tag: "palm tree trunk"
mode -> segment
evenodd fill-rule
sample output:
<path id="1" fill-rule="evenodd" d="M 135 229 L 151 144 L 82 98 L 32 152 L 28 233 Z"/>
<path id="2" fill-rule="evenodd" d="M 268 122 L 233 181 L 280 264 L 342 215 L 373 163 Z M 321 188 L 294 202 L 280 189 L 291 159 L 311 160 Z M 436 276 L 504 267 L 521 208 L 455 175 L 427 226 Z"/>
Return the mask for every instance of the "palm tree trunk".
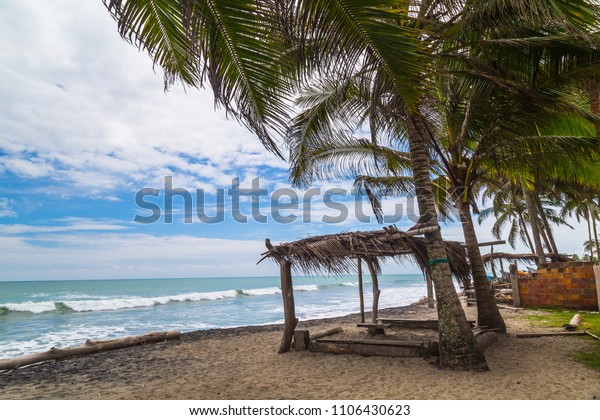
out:
<path id="1" fill-rule="evenodd" d="M 532 192 L 527 188 L 523 181 L 522 187 L 527 209 L 529 215 L 532 232 L 533 239 L 535 246 L 535 252 L 537 256 L 538 262 L 538 266 L 544 265 L 546 261 L 540 234 L 540 226 L 536 208 Z"/>
<path id="2" fill-rule="evenodd" d="M 446 252 L 440 230 L 425 234 L 428 255 L 431 262 L 430 269 L 431 277 L 435 287 L 435 293 L 438 304 L 440 359 L 443 366 L 455 369 L 476 370 L 483 370 L 487 368 L 484 355 L 478 346 L 461 305 L 452 280 Z M 408 128 L 411 163 L 420 215 L 423 222 L 431 226 L 438 226 L 434 197 L 430 177 L 429 158 L 426 147 L 425 126 L 419 115 L 408 115 Z"/>
<path id="3" fill-rule="evenodd" d="M 537 206 L 538 213 L 543 223 L 543 227 L 542 231 L 548 248 L 553 254 L 558 254 L 558 250 L 553 235 L 551 228 L 545 213 L 540 198 L 539 200 L 539 195 L 536 194 L 535 199 Z"/>
<path id="4" fill-rule="evenodd" d="M 519 214 L 519 220 L 521 228 L 524 232 L 527 240 L 528 246 L 531 251 L 531 253 L 535 253 L 534 245 L 533 244 L 531 238 L 527 229 L 527 226 L 525 222 L 524 218 L 522 214 Z"/>
<path id="5" fill-rule="evenodd" d="M 472 273 L 477 305 L 477 320 L 478 326 L 493 329 L 498 329 L 504 333 L 506 330 L 506 326 L 497 306 L 494 295 L 491 292 L 480 251 L 479 244 L 470 211 L 470 206 L 461 199 L 461 197 L 457 197 L 455 202 L 460 214 L 461 220 L 467 251 Z"/>
<path id="6" fill-rule="evenodd" d="M 590 247 L 589 252 L 590 261 L 593 261 L 593 257 L 592 236 L 592 228 L 591 226 L 593 222 L 592 217 L 591 211 L 589 205 L 585 208 L 586 211 L 585 216 L 587 221 L 588 227 L 588 235 Z"/>

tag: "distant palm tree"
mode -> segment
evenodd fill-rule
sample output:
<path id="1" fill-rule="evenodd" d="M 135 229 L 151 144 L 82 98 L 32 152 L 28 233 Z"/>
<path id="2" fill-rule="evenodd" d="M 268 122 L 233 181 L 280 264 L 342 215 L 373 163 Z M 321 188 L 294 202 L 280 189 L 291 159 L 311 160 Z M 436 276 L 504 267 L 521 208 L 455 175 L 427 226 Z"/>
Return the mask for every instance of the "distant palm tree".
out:
<path id="1" fill-rule="evenodd" d="M 595 257 L 596 261 L 600 261 L 600 257 L 598 253 L 600 250 L 600 242 L 588 240 L 584 242 L 584 251 L 588 252 L 588 253 L 590 257 L 590 261 L 594 260 L 594 254 L 595 252 L 597 256 Z"/>

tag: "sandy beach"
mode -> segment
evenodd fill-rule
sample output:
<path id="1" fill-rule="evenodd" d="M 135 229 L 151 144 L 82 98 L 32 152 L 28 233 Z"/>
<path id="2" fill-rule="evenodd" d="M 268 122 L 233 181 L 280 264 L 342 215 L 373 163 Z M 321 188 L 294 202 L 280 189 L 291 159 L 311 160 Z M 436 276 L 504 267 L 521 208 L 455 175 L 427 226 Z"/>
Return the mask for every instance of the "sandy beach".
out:
<path id="1" fill-rule="evenodd" d="M 591 347 L 591 340 L 569 337 L 552 337 L 517 339 L 515 333 L 549 330 L 531 326 L 524 318 L 527 311 L 502 310 L 509 332 L 485 352 L 491 371 L 482 373 L 458 372 L 438 369 L 431 359 L 364 357 L 357 355 L 336 355 L 303 351 L 277 355 L 281 331 L 280 326 L 266 326 L 192 332 L 185 334 L 178 340 L 49 362 L 0 373 L 0 399 L 312 399 L 600 399 L 600 374 L 573 360 L 573 353 Z M 336 326 L 343 326 L 345 334 L 367 334 L 356 328 L 357 314 L 344 317 L 302 322 L 300 327 L 315 331 Z M 422 304 L 399 308 L 382 310 L 380 315 L 409 318 L 436 318 L 435 311 Z M 431 334 L 431 332 L 412 332 L 399 330 L 394 334 Z M 466 308 L 468 318 L 475 319 L 474 308 Z"/>

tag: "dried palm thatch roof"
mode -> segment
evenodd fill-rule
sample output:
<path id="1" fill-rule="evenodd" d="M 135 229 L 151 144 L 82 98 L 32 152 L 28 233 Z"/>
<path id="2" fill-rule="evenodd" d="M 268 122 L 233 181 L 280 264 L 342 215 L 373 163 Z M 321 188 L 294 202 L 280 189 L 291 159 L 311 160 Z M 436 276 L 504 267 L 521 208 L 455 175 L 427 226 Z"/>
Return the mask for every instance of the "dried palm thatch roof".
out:
<path id="1" fill-rule="evenodd" d="M 425 239 L 414 236 L 409 236 L 392 226 L 380 230 L 365 232 L 361 231 L 311 237 L 274 246 L 263 254 L 261 261 L 266 258 L 284 258 L 292 263 L 293 268 L 305 274 L 349 274 L 357 271 L 357 258 L 362 258 L 371 261 L 377 272 L 380 272 L 381 262 L 391 259 L 401 263 L 406 261 L 415 262 L 424 272 L 430 269 L 429 258 L 426 247 Z M 470 271 L 465 249 L 460 243 L 446 241 L 445 245 L 451 270 L 454 276 L 464 285 L 469 283 Z"/>
<path id="2" fill-rule="evenodd" d="M 512 263 L 519 262 L 526 264 L 529 263 L 537 263 L 537 258 L 536 254 L 522 254 L 500 253 L 495 253 L 491 254 L 489 253 L 482 256 L 484 264 L 489 264 L 492 259 L 496 260 L 501 259 L 507 260 Z M 564 254 L 546 254 L 546 257 L 550 259 L 553 262 L 566 262 L 571 261 L 571 258 Z"/>

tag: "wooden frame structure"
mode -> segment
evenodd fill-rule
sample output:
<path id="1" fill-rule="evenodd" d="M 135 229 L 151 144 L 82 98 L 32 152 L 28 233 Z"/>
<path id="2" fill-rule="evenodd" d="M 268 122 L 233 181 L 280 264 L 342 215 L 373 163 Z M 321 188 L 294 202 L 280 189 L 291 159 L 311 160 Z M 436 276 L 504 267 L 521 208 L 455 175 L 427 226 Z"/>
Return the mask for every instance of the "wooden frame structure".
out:
<path id="1" fill-rule="evenodd" d="M 298 322 L 295 313 L 292 276 L 292 267 L 305 274 L 349 274 L 358 270 L 359 278 L 359 289 L 362 293 L 362 261 L 364 260 L 372 277 L 373 289 L 373 323 L 377 322 L 378 299 L 380 294 L 377 277 L 381 270 L 381 262 L 391 259 L 399 262 L 408 261 L 415 262 L 429 279 L 430 268 L 425 239 L 417 236 L 440 228 L 436 227 L 426 227 L 405 232 L 399 231 L 394 225 L 380 230 L 365 232 L 348 232 L 331 235 L 315 236 L 293 242 L 283 243 L 277 246 L 272 245 L 268 238 L 265 242 L 267 249 L 259 263 L 267 258 L 272 258 L 279 264 L 284 315 L 284 330 L 279 350 L 279 354 L 290 350 L 295 329 Z M 465 249 L 459 242 L 444 241 L 450 269 L 457 280 L 465 287 L 470 281 L 470 270 Z M 361 297 L 361 321 L 364 322 L 364 301 Z"/>

